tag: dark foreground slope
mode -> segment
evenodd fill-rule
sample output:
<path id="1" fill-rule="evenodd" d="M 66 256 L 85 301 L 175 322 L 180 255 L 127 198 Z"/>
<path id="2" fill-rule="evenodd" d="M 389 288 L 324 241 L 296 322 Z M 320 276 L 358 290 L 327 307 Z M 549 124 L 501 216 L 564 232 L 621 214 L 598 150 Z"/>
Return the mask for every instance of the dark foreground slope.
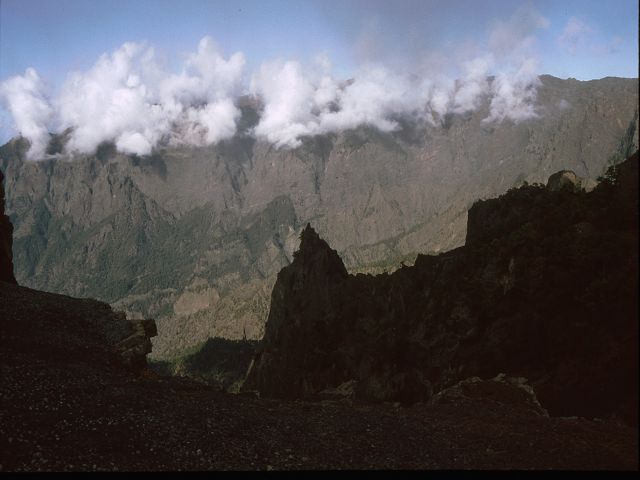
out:
<path id="1" fill-rule="evenodd" d="M 125 369 L 100 339 L 109 318 L 98 321 L 87 301 L 45 294 L 0 281 L 0 314 L 2 341 L 0 345 L 0 469 L 7 471 L 272 469 L 375 469 L 486 468 L 637 469 L 637 429 L 609 423 L 573 418 L 548 418 L 527 402 L 508 400 L 513 395 L 485 398 L 453 392 L 449 399 L 434 405 L 417 404 L 405 409 L 391 404 L 361 406 L 335 401 L 311 402 L 281 401 L 225 394 L 204 385 L 177 378 L 156 378 L 146 370 Z M 499 383 L 479 384 L 487 391 L 500 393 Z M 54 301 L 68 311 L 64 316 L 52 306 Z"/>
<path id="2" fill-rule="evenodd" d="M 469 210 L 466 246 L 437 256 L 419 255 L 413 267 L 404 267 L 387 276 L 349 275 L 336 252 L 307 225 L 293 263 L 281 271 L 273 291 L 263 350 L 258 353 L 243 388 L 273 397 L 304 398 L 350 381 L 359 399 L 413 402 L 429 400 L 433 393 L 470 376 L 489 378 L 501 372 L 528 378 L 542 404 L 553 415 L 576 415 L 594 417 L 615 415 L 637 425 L 638 384 L 638 154 L 609 172 L 606 179 L 590 194 L 573 186 L 571 173 L 552 177 L 548 186 L 523 186 L 496 199 L 478 202 Z"/>

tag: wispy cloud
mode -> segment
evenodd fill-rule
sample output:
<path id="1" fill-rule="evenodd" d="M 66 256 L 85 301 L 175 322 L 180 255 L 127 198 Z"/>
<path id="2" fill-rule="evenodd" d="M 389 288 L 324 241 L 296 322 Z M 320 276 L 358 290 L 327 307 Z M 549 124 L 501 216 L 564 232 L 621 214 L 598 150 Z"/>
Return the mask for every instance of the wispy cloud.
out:
<path id="1" fill-rule="evenodd" d="M 560 46 L 570 53 L 571 55 L 575 55 L 579 49 L 584 47 L 588 43 L 590 36 L 594 33 L 594 29 L 583 21 L 575 17 L 571 17 L 565 26 L 562 33 L 557 39 Z"/>
<path id="2" fill-rule="evenodd" d="M 601 56 L 614 54 L 619 52 L 624 43 L 624 39 L 618 35 L 614 36 L 608 40 L 603 38 L 602 34 L 595 28 L 580 19 L 572 16 L 567 22 L 562 33 L 557 39 L 558 44 L 571 55 L 576 55 L 583 54 Z"/>
<path id="3" fill-rule="evenodd" d="M 591 52 L 596 55 L 609 55 L 619 53 L 621 49 L 625 42 L 621 36 L 614 36 L 612 39 L 606 42 L 596 43 L 591 46 Z"/>

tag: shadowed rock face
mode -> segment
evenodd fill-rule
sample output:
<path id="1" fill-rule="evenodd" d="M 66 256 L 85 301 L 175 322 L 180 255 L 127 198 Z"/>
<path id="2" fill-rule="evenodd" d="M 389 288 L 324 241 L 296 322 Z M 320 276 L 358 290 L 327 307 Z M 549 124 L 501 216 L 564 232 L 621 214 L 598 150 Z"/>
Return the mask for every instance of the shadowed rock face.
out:
<path id="1" fill-rule="evenodd" d="M 500 373 L 528 379 L 543 407 L 553 415 L 605 416 L 614 413 L 632 423 L 637 422 L 638 374 L 638 246 L 638 154 L 609 172 L 607 179 L 591 192 L 531 186 L 514 189 L 499 198 L 475 203 L 469 214 L 467 245 L 439 256 L 419 255 L 413 267 L 404 267 L 387 276 L 346 275 L 337 255 L 308 225 L 293 263 L 279 272 L 272 296 L 263 349 L 257 354 L 243 389 L 256 390 L 267 396 L 295 398 L 309 396 L 355 380 L 355 396 L 363 400 L 423 401 L 442 389 L 470 377 L 492 378 Z"/>
<path id="2" fill-rule="evenodd" d="M 101 367 L 114 367 L 137 371 L 147 366 L 146 356 L 151 350 L 150 338 L 157 334 L 153 320 L 128 320 L 123 312 L 114 312 L 108 304 L 91 299 L 79 299 L 34 290 L 24 287 L 7 283 L 0 283 L 0 335 L 4 342 L 11 345 L 9 349 L 15 355 L 28 356 L 34 348 L 39 350 L 40 357 L 54 363 L 72 363 L 84 362 Z"/>
<path id="3" fill-rule="evenodd" d="M 3 184 L 4 178 L 2 171 L 0 171 L 0 281 L 16 283 L 16 281 L 13 273 L 12 252 L 12 239 L 13 227 L 9 219 L 5 214 L 5 196 Z"/>

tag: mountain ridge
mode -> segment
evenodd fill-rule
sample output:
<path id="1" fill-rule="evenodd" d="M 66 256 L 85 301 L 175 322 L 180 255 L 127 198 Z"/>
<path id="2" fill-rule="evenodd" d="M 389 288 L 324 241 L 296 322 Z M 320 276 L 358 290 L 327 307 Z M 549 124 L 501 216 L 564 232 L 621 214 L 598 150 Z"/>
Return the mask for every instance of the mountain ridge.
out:
<path id="1" fill-rule="evenodd" d="M 92 296 L 109 302 L 134 317 L 156 317 L 159 329 L 153 356 L 167 358 L 212 336 L 262 338 L 270 294 L 278 270 L 290 262 L 302 226 L 311 221 L 340 253 L 350 271 L 377 272 L 396 268 L 401 261 L 411 263 L 417 252 L 440 252 L 463 244 L 467 210 L 477 198 L 489 198 L 520 184 L 545 181 L 552 172 L 565 168 L 596 180 L 617 152 L 637 144 L 637 83 L 618 79 L 582 83 L 544 77 L 538 94 L 541 117 L 523 123 L 482 124 L 483 112 L 451 116 L 445 128 L 405 124 L 402 130 L 388 135 L 366 127 L 337 134 L 305 139 L 297 150 L 282 150 L 243 135 L 212 147 L 160 149 L 148 157 L 124 156 L 105 144 L 96 155 L 37 162 L 23 162 L 24 142 L 14 141 L 0 148 L 0 168 L 6 172 L 8 188 L 7 209 L 15 225 L 14 251 L 19 282 L 32 287 L 78 296 Z M 131 259 L 118 260 L 120 237 L 127 239 L 125 248 Z M 245 117 L 252 114 L 251 106 L 246 107 Z M 571 106 L 560 108 L 563 99 Z"/>

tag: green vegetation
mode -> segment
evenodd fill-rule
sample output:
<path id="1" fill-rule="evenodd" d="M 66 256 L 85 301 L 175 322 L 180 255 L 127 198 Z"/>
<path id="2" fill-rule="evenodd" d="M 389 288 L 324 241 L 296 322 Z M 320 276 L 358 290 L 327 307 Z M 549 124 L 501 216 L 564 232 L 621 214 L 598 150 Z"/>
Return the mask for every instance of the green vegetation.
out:
<path id="1" fill-rule="evenodd" d="M 199 380 L 225 391 L 238 392 L 247 370 L 256 350 L 261 345 L 259 341 L 237 340 L 230 340 L 219 338 L 209 338 L 208 340 L 186 350 L 180 355 L 166 361 L 151 362 L 151 367 L 158 373 L 162 375 L 175 375 L 184 376 Z"/>
<path id="2" fill-rule="evenodd" d="M 639 145 L 636 145 L 634 140 L 638 126 L 639 116 L 638 108 L 636 110 L 633 119 L 629 124 L 625 133 L 619 142 L 619 144 L 616 150 L 609 158 L 607 162 L 607 168 L 622 162 L 631 156 L 637 149 Z"/>
<path id="3" fill-rule="evenodd" d="M 413 252 L 406 254 L 398 254 L 376 261 L 356 266 L 351 270 L 358 272 L 376 274 L 386 272 L 392 272 L 403 266 L 413 265 L 418 254 L 418 253 Z"/>

